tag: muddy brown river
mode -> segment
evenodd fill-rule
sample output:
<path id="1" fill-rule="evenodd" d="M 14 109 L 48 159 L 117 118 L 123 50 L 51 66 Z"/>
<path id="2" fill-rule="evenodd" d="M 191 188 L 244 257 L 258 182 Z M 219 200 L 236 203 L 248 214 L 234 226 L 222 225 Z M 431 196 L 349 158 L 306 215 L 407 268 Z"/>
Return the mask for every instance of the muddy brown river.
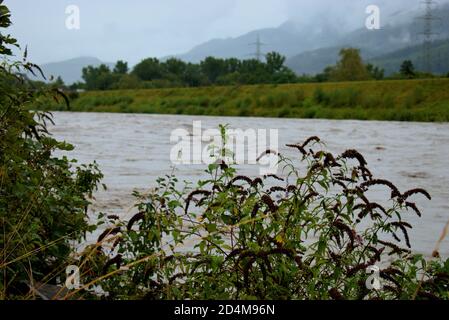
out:
<path id="1" fill-rule="evenodd" d="M 417 196 L 417 203 L 423 213 L 422 219 L 411 213 L 407 219 L 414 227 L 410 234 L 414 251 L 428 255 L 432 252 L 445 224 L 449 219 L 449 124 L 363 121 L 345 121 L 286 119 L 240 118 L 123 114 L 73 113 L 54 113 L 55 125 L 50 130 L 56 138 L 74 144 L 76 149 L 68 154 L 82 163 L 98 162 L 105 176 L 103 182 L 108 186 L 108 190 L 97 193 L 93 210 L 127 217 L 132 211 L 134 201 L 131 194 L 134 189 L 147 190 L 154 186 L 157 177 L 170 173 L 173 169 L 173 164 L 170 160 L 170 152 L 174 145 L 170 140 L 171 133 L 176 129 L 192 130 L 192 122 L 200 120 L 203 129 L 217 128 L 219 124 L 229 124 L 231 128 L 252 129 L 277 129 L 279 136 L 279 149 L 281 153 L 294 156 L 293 151 L 285 147 L 285 144 L 300 142 L 311 136 L 317 135 L 324 141 L 331 152 L 340 153 L 348 149 L 356 149 L 364 155 L 373 174 L 378 178 L 386 178 L 393 182 L 403 191 L 416 187 L 426 188 L 433 197 L 432 202 Z M 203 172 L 206 165 L 177 165 L 175 171 L 180 179 L 197 180 L 204 177 Z M 259 166 L 243 165 L 239 167 L 243 174 L 253 176 L 259 174 Z M 441 248 L 441 254 L 449 255 L 449 239 L 446 239 Z"/>

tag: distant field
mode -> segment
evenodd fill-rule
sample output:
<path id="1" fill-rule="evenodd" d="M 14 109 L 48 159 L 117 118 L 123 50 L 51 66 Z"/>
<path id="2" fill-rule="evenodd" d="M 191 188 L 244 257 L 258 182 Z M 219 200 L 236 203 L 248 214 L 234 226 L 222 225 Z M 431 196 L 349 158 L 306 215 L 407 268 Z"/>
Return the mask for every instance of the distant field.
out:
<path id="1" fill-rule="evenodd" d="M 301 84 L 283 85 L 264 85 L 229 87 L 215 87 L 135 90 L 92 92 L 83 93 L 71 103 L 71 111 L 169 114 L 203 115 L 224 116 L 246 116 L 269 117 L 345 119 L 444 122 L 449 121 L 449 79 L 431 79 L 429 80 L 406 80 Z M 63 104 L 50 106 L 51 110 L 68 110 Z"/>

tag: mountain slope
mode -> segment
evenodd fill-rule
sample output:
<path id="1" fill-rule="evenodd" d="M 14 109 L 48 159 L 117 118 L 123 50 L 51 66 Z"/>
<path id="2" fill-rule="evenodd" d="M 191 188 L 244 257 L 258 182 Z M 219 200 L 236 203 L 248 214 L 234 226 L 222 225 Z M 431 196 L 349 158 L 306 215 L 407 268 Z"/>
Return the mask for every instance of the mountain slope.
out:
<path id="1" fill-rule="evenodd" d="M 353 31 L 345 30 L 329 17 L 323 16 L 319 21 L 297 22 L 290 20 L 276 28 L 269 28 L 256 30 L 235 38 L 215 39 L 199 45 L 186 53 L 175 56 L 185 61 L 198 62 L 209 56 L 224 58 L 236 57 L 242 59 L 249 59 L 256 50 L 254 43 L 259 35 L 265 45 L 261 48 L 263 52 L 277 51 L 289 58 L 288 65 L 298 73 L 311 72 L 320 72 L 329 62 L 334 61 L 336 57 L 333 53 L 338 49 L 349 46 L 358 47 L 369 53 L 373 56 L 386 54 L 418 43 L 423 21 L 415 18 L 423 13 L 419 8 L 397 12 L 381 20 L 388 22 L 379 30 L 369 30 L 364 27 Z M 442 37 L 449 36 L 449 4 L 443 4 L 438 11 L 438 16 L 442 19 L 435 27 Z M 315 59 L 318 55 L 323 57 L 322 63 Z M 305 57 L 310 57 L 311 60 L 299 61 Z M 352 17 L 359 20 L 364 22 L 363 17 Z M 329 52 L 329 56 L 324 55 L 325 50 Z M 313 69 L 309 64 L 316 65 Z M 315 53 L 311 53 L 315 50 L 319 51 Z"/>
<path id="2" fill-rule="evenodd" d="M 411 60 L 417 70 L 426 70 L 426 65 L 425 60 L 423 57 L 424 50 L 422 45 L 416 45 L 414 46 L 408 47 L 391 53 L 368 60 L 371 63 L 385 69 L 386 74 L 388 75 L 399 71 L 400 66 L 404 60 Z M 449 39 L 445 40 L 436 41 L 432 43 L 430 53 L 431 69 L 432 73 L 441 74 L 447 74 L 449 71 Z"/>
<path id="3" fill-rule="evenodd" d="M 423 55 L 423 45 L 415 42 L 413 45 L 398 49 L 397 50 L 379 55 L 377 50 L 349 44 L 336 47 L 323 48 L 311 51 L 305 52 L 287 60 L 286 65 L 299 74 L 316 74 L 321 72 L 328 66 L 335 65 L 339 58 L 339 51 L 345 47 L 356 47 L 361 48 L 361 54 L 366 63 L 370 63 L 385 70 L 385 75 L 390 75 L 398 71 L 401 64 L 404 60 L 411 60 L 417 69 L 421 71 L 426 69 L 425 62 Z M 449 70 L 449 40 L 437 40 L 432 43 L 430 52 L 431 64 L 431 72 L 438 74 L 446 74 Z"/>
<path id="4" fill-rule="evenodd" d="M 340 38 L 337 45 L 327 47 L 314 50 L 309 50 L 289 58 L 286 63 L 292 70 L 299 74 L 307 73 L 314 74 L 321 72 L 326 67 L 331 64 L 335 64 L 338 58 L 338 53 L 341 48 L 348 47 L 355 47 L 361 49 L 364 59 L 371 59 L 377 56 L 383 56 L 395 52 L 401 53 L 400 50 L 410 47 L 418 46 L 422 39 L 419 35 L 423 28 L 422 21 L 415 19 L 418 14 L 416 13 L 409 13 L 407 18 L 402 17 L 401 21 L 394 24 L 389 24 L 384 26 L 379 30 L 370 30 L 362 28 L 352 32 Z M 438 39 L 442 39 L 449 38 L 449 5 L 443 5 L 438 12 L 440 19 L 434 30 L 438 35 Z M 392 66 L 390 65 L 387 69 L 391 72 Z"/>
<path id="5" fill-rule="evenodd" d="M 241 59 L 248 59 L 254 56 L 256 49 L 255 43 L 259 36 L 263 45 L 261 49 L 265 53 L 273 51 L 279 52 L 288 57 L 306 50 L 317 49 L 324 46 L 329 46 L 335 43 L 336 39 L 340 38 L 343 35 L 337 30 L 328 26 L 313 27 L 309 25 L 301 27 L 290 21 L 276 28 L 269 28 L 253 31 L 235 38 L 221 39 L 215 39 L 199 45 L 195 47 L 187 53 L 175 56 L 185 61 L 194 62 L 199 62 L 208 56 L 212 56 L 222 58 L 228 58 L 235 57 Z"/>
<path id="6" fill-rule="evenodd" d="M 97 66 L 103 63 L 102 61 L 96 58 L 92 57 L 81 57 L 72 59 L 59 62 L 44 64 L 40 66 L 48 80 L 52 76 L 55 78 L 60 76 L 66 84 L 71 84 L 78 81 L 82 81 L 82 69 L 90 65 Z M 113 64 L 109 63 L 104 63 L 111 67 Z"/>

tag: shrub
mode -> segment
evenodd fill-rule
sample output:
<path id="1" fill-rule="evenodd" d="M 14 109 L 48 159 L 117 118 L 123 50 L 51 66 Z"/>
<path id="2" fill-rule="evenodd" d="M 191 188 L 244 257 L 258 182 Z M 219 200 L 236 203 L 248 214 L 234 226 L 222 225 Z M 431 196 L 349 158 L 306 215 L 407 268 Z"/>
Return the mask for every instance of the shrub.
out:
<path id="1" fill-rule="evenodd" d="M 211 106 L 216 107 L 217 107 L 225 103 L 226 99 L 224 98 L 226 97 L 220 96 L 217 97 L 213 97 L 211 101 Z"/>
<path id="2" fill-rule="evenodd" d="M 313 98 L 314 96 L 314 101 L 318 104 L 324 105 L 328 105 L 330 101 L 330 100 L 327 94 L 319 87 L 317 87 L 314 92 Z"/>
<path id="3" fill-rule="evenodd" d="M 133 103 L 134 99 L 134 98 L 127 96 L 120 96 L 116 95 L 118 96 L 101 96 L 96 98 L 95 105 L 98 106 L 108 106 L 125 105 L 129 105 Z"/>
<path id="4" fill-rule="evenodd" d="M 308 119 L 312 119 L 316 117 L 317 113 L 317 108 L 312 106 L 309 107 L 308 106 L 304 113 L 304 118 Z"/>
<path id="5" fill-rule="evenodd" d="M 415 100 L 413 96 L 407 96 L 404 101 L 403 103 L 403 107 L 407 109 L 412 109 L 415 104 Z"/>
<path id="6" fill-rule="evenodd" d="M 413 92 L 413 96 L 414 104 L 416 105 L 421 103 L 426 100 L 425 99 L 424 89 L 421 86 L 417 87 L 416 87 Z"/>
<path id="7" fill-rule="evenodd" d="M 378 94 L 370 94 L 372 95 L 367 95 L 363 97 L 363 101 L 362 103 L 363 107 L 370 109 L 379 108 L 382 106 L 382 95 Z"/>
<path id="8" fill-rule="evenodd" d="M 349 88 L 345 89 L 338 89 L 334 91 L 329 94 L 329 98 L 328 104 L 332 107 L 357 107 L 360 103 L 360 98 L 361 96 L 360 91 L 357 90 L 352 88 Z"/>
<path id="9" fill-rule="evenodd" d="M 210 99 L 207 97 L 198 97 L 196 102 L 198 106 L 204 107 L 208 107 L 210 104 Z"/>
<path id="10" fill-rule="evenodd" d="M 0 32 L 0 53 L 2 57 L 0 72 L 0 229 L 2 233 L 0 240 L 0 299 L 24 297 L 28 290 L 23 288 L 26 283 L 33 285 L 35 280 L 55 284 L 55 278 L 69 261 L 73 249 L 70 243 L 83 239 L 86 233 L 95 227 L 89 225 L 86 215 L 91 196 L 102 176 L 98 170 L 96 164 L 77 166 L 66 157 L 54 157 L 54 151 L 69 151 L 74 148 L 69 144 L 53 139 L 47 131 L 47 123 L 52 122 L 51 114 L 43 112 L 28 112 L 28 106 L 52 99 L 69 100 L 53 89 L 30 89 L 21 74 L 28 72 L 39 73 L 38 67 L 28 62 L 12 62 L 7 58 L 11 54 L 10 45 L 16 45 L 16 40 Z M 6 6 L 0 4 L 0 27 L 10 26 L 9 12 Z"/>
<path id="11" fill-rule="evenodd" d="M 277 92 L 274 97 L 275 105 L 273 105 L 277 108 L 280 108 L 284 106 L 291 106 L 293 101 L 292 100 L 292 96 L 285 92 Z"/>
<path id="12" fill-rule="evenodd" d="M 393 109 L 395 106 L 395 98 L 393 94 L 388 93 L 384 95 L 383 96 L 382 107 L 388 109 Z"/>
<path id="13" fill-rule="evenodd" d="M 274 95 L 273 94 L 269 94 L 266 98 L 264 102 L 264 107 L 273 108 L 277 107 L 276 106 L 276 99 Z"/>
<path id="14" fill-rule="evenodd" d="M 304 90 L 300 89 L 295 91 L 295 97 L 297 101 L 298 106 L 299 105 L 303 105 L 302 104 L 304 101 L 306 97 L 305 94 Z"/>
<path id="15" fill-rule="evenodd" d="M 73 101 L 79 98 L 79 92 L 78 92 L 75 90 L 71 90 L 67 92 L 69 93 L 67 94 L 69 99 L 71 100 L 69 101 Z"/>
<path id="16" fill-rule="evenodd" d="M 207 168 L 207 178 L 192 188 L 189 184 L 182 187 L 176 177 L 170 175 L 158 180 L 158 187 L 148 194 L 135 193 L 137 214 L 128 221 L 114 220 L 97 241 L 104 249 L 94 246 L 86 250 L 84 264 L 90 270 L 98 270 L 89 284 L 100 284 L 111 300 L 126 297 L 149 299 L 404 299 L 434 297 L 448 298 L 449 261 L 444 262 L 438 259 L 426 263 L 422 256 L 412 254 L 408 231 L 412 226 L 403 218 L 413 212 L 421 217 L 421 213 L 412 200 L 419 194 L 431 199 L 426 190 L 418 189 L 402 192 L 390 181 L 373 178 L 363 156 L 353 149 L 336 156 L 327 152 L 317 137 L 312 137 L 302 144 L 288 146 L 298 151 L 301 161 L 297 164 L 281 156 L 280 165 L 284 172 L 283 176 L 270 175 L 255 179 L 237 174 L 236 169 L 219 158 Z M 367 269 L 379 265 L 379 276 L 383 283 L 383 288 L 372 288 Z M 392 194 L 382 202 L 370 201 L 370 191 L 376 188 L 385 188 Z M 419 281 L 419 272 L 424 272 L 426 281 Z M 224 145 L 219 154 L 230 154 Z M 222 130 L 223 142 L 227 138 Z M 273 152 L 268 150 L 265 156 Z"/>
<path id="17" fill-rule="evenodd" d="M 238 108 L 238 116 L 242 117 L 246 117 L 251 115 L 251 112 L 250 107 L 245 104 L 244 104 Z"/>
<path id="18" fill-rule="evenodd" d="M 279 109 L 277 113 L 277 116 L 280 118 L 286 118 L 290 116 L 291 112 L 291 111 L 290 107 L 284 107 L 280 109 Z"/>

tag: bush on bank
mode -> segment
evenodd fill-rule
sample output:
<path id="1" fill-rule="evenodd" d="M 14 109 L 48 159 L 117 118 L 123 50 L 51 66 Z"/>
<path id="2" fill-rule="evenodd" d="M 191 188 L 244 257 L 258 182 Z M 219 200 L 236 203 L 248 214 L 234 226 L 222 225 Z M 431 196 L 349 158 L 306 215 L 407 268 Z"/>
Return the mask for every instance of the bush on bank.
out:
<path id="1" fill-rule="evenodd" d="M 49 98 L 65 99 L 59 92 L 48 89 L 30 88 L 21 74 L 28 72 L 40 73 L 39 67 L 25 61 L 12 61 L 12 47 L 17 45 L 15 39 L 0 32 L 0 53 L 2 57 L 0 64 L 0 245 L 0 299 L 25 298 L 31 286 L 38 282 L 56 284 L 56 277 L 64 273 L 73 253 L 73 242 L 82 240 L 94 227 L 88 223 L 87 210 L 93 192 L 102 176 L 95 164 L 77 166 L 76 161 L 53 155 L 57 151 L 70 151 L 74 147 L 67 143 L 55 140 L 47 131 L 47 124 L 52 122 L 51 114 L 43 112 L 29 112 L 27 107 L 31 104 L 41 103 Z M 0 4 L 0 27 L 5 28 L 10 25 L 10 15 L 6 6 Z"/>
<path id="2" fill-rule="evenodd" d="M 83 274 L 91 274 L 87 281 L 89 285 L 98 285 L 106 292 L 105 299 L 405 299 L 449 299 L 449 260 L 443 261 L 435 251 L 432 261 L 412 253 L 408 231 L 413 227 L 407 221 L 410 215 L 422 215 L 414 202 L 417 197 L 431 198 L 423 188 L 402 192 L 391 182 L 373 177 L 363 156 L 353 149 L 334 156 L 326 150 L 317 137 L 312 137 L 303 143 L 289 146 L 298 150 L 298 159 L 292 160 L 281 157 L 282 176 L 270 175 L 255 179 L 239 175 L 231 163 L 226 163 L 219 159 L 206 170 L 206 177 L 196 185 L 181 185 L 174 175 L 158 179 L 158 186 L 148 194 L 135 193 L 138 213 L 126 222 L 114 217 L 105 220 L 110 225 L 100 236 L 97 243 L 86 250 L 80 262 L 84 267 Z M 371 200 L 371 191 L 377 188 L 387 189 L 389 196 L 381 202 Z M 231 154 L 224 145 L 221 154 Z M 376 280 L 380 281 L 381 287 L 376 286 Z M 263 157 L 273 152 L 268 150 Z"/>

